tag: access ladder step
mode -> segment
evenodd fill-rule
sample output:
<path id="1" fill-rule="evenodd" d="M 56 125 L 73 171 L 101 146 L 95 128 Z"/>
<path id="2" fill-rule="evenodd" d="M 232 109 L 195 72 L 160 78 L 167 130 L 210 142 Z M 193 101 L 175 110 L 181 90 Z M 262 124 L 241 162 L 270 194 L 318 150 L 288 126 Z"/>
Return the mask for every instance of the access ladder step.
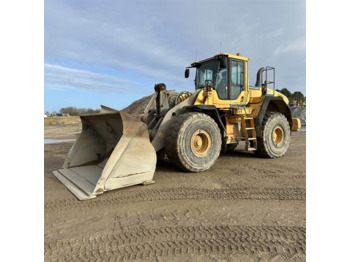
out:
<path id="1" fill-rule="evenodd" d="M 254 147 L 250 147 L 246 150 L 250 152 L 250 151 L 254 151 L 258 150 Z"/>
<path id="2" fill-rule="evenodd" d="M 242 125 L 242 129 L 244 136 L 245 137 L 241 139 L 244 139 L 246 142 L 246 146 L 245 144 L 246 151 L 256 151 L 257 149 L 257 143 L 256 132 L 254 124 L 254 118 L 252 117 L 242 117 L 242 122 L 241 120 Z M 252 143 L 249 141 L 253 141 Z M 248 128 L 247 126 L 248 124 Z"/>

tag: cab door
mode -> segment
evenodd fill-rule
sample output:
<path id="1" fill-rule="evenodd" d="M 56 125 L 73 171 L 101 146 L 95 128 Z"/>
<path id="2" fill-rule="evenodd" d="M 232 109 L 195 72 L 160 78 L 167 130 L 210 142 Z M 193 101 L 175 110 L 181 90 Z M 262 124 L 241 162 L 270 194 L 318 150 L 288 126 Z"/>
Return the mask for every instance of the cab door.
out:
<path id="1" fill-rule="evenodd" d="M 246 90 L 247 84 L 246 70 L 247 66 L 246 61 L 239 60 L 235 59 L 230 59 L 229 68 L 229 99 L 231 100 L 230 104 L 235 105 L 247 104 L 247 94 Z"/>

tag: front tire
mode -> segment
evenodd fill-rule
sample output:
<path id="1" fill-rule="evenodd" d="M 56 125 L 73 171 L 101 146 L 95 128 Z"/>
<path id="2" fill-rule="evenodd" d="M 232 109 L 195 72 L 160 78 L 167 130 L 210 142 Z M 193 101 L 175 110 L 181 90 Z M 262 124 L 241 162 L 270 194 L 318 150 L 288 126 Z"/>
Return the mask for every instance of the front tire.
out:
<path id="1" fill-rule="evenodd" d="M 284 115 L 280 113 L 276 112 L 268 112 L 265 116 L 263 121 L 262 128 L 262 135 L 259 137 L 257 137 L 258 147 L 256 153 L 261 156 L 269 158 L 278 158 L 284 156 L 289 147 L 291 137 L 290 136 L 290 126 L 288 121 Z"/>
<path id="2" fill-rule="evenodd" d="M 203 113 L 189 112 L 174 118 L 167 133 L 165 141 L 165 147 L 166 153 L 171 162 L 172 162 L 179 168 L 185 171 L 198 172 L 204 171 L 210 168 L 216 161 L 220 154 L 222 140 L 221 139 L 220 129 L 215 121 L 209 116 Z"/>

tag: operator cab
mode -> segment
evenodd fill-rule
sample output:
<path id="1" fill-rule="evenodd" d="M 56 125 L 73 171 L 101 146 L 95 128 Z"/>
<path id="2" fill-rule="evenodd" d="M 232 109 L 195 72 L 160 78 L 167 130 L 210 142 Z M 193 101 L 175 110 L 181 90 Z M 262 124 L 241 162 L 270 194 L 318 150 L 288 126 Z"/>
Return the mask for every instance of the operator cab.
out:
<path id="1" fill-rule="evenodd" d="M 249 58 L 242 57 L 237 54 L 237 56 L 232 55 L 226 54 L 220 54 L 213 57 L 199 62 L 195 62 L 191 64 L 191 68 L 196 68 L 195 85 L 195 89 L 204 89 L 208 86 L 215 90 L 220 100 L 236 100 L 248 85 L 246 76 L 247 62 Z M 185 77 L 189 77 L 189 69 L 187 68 L 185 72 Z"/>

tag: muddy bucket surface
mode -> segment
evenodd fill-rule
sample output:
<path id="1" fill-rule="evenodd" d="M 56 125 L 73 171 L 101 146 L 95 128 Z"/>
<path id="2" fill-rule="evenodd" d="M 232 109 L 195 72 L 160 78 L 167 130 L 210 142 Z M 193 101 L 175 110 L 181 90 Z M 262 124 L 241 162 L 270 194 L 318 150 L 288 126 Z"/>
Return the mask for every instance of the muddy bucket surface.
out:
<path id="1" fill-rule="evenodd" d="M 83 200 L 93 198 L 97 195 L 110 190 L 138 184 L 145 184 L 152 183 L 156 165 L 156 153 L 150 141 L 147 126 L 139 120 L 122 111 L 117 111 L 106 107 L 102 107 L 101 113 L 81 116 L 82 126 L 82 133 L 70 150 L 64 163 L 62 169 L 52 172 L 78 199 Z"/>

